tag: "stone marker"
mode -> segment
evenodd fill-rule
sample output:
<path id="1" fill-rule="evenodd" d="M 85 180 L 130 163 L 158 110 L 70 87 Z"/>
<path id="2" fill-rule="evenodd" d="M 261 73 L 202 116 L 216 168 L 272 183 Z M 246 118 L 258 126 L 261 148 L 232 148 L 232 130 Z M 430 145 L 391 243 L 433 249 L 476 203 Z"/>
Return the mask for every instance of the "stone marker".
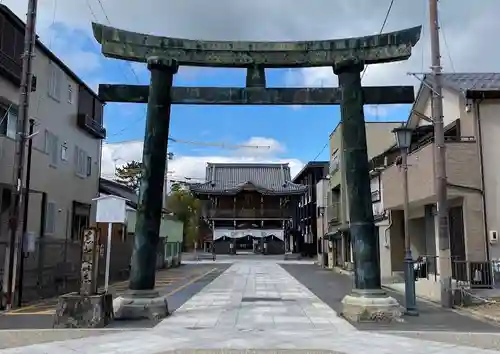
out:
<path id="1" fill-rule="evenodd" d="M 108 293 L 98 293 L 97 288 L 98 260 L 98 231 L 94 228 L 84 229 L 82 247 L 81 280 L 80 291 L 60 296 L 56 309 L 53 326 L 55 328 L 101 328 L 107 326 L 113 318 L 112 299 L 112 295 Z"/>

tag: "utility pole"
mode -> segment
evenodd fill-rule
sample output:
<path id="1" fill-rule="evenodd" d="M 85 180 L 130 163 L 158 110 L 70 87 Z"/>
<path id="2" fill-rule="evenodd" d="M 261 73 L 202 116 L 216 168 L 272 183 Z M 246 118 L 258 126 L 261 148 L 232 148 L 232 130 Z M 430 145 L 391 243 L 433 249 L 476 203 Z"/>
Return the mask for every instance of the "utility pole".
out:
<path id="1" fill-rule="evenodd" d="M 25 185 L 24 187 L 25 191 L 23 201 L 23 220 L 21 237 L 19 250 L 18 251 L 18 259 L 19 267 L 18 276 L 19 280 L 18 284 L 19 288 L 18 291 L 17 306 L 18 308 L 22 306 L 23 283 L 24 275 L 24 250 L 26 246 L 25 243 L 25 237 L 28 230 L 27 226 L 27 222 L 29 214 L 29 199 L 30 193 L 31 171 L 32 154 L 33 146 L 33 136 L 34 132 L 35 120 L 30 118 L 29 123 L 29 139 L 28 143 L 27 164 L 25 180 Z"/>
<path id="2" fill-rule="evenodd" d="M 16 252 L 16 248 L 19 243 L 17 237 L 17 233 L 20 221 L 20 213 L 22 202 L 23 190 L 22 181 L 24 173 L 25 154 L 29 116 L 29 97 L 31 90 L 32 74 L 32 62 L 36 40 L 36 20 L 38 0 L 28 0 L 27 20 L 25 28 L 24 47 L 22 58 L 22 68 L 19 103 L 17 133 L 18 144 L 16 149 L 15 180 L 14 179 L 15 190 L 13 204 L 11 209 L 10 220 L 9 260 L 7 290 L 7 309 L 12 308 L 13 300 L 15 293 L 14 277 L 16 272 L 15 258 Z M 28 220 L 22 220 L 25 224 Z"/>
<path id="3" fill-rule="evenodd" d="M 446 308 L 452 308 L 451 285 L 451 280 L 452 276 L 448 213 L 447 186 L 445 140 L 444 131 L 441 74 L 442 71 L 441 62 L 439 32 L 438 0 L 429 0 L 430 28 L 432 76 L 433 80 L 432 85 L 432 99 L 431 104 L 432 118 L 434 126 L 435 160 L 437 200 L 437 215 L 439 226 L 438 230 L 439 244 L 439 269 L 441 288 L 441 305 Z"/>

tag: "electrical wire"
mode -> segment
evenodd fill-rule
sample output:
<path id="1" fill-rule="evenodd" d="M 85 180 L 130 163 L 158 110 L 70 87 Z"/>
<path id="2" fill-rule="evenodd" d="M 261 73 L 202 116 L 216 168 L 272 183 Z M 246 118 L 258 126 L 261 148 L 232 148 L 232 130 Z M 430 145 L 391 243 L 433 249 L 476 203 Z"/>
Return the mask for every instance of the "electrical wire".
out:
<path id="1" fill-rule="evenodd" d="M 109 26 L 112 26 L 112 24 L 109 17 L 101 0 L 97 0 L 97 1 L 106 20 Z M 140 83 L 140 81 L 137 74 L 129 61 L 125 61 L 125 66 L 126 64 L 129 68 L 137 83 Z M 86 0 L 87 4 L 89 3 L 88 0 Z M 96 20 L 97 22 L 97 18 L 95 16 Z"/>
<path id="2" fill-rule="evenodd" d="M 452 72 L 454 73 L 456 72 L 455 69 L 454 63 L 452 58 L 450 49 L 448 45 L 447 39 L 442 23 L 440 23 L 440 31 L 445 47 Z"/>
<path id="3" fill-rule="evenodd" d="M 381 35 L 387 23 L 388 19 L 393 7 L 395 0 L 391 0 L 389 6 L 387 10 L 382 24 L 379 33 Z M 329 144 L 329 140 L 322 148 L 321 150 L 316 156 L 312 161 L 316 161 L 326 148 Z M 362 80 L 367 70 L 368 66 L 366 64 L 361 75 L 361 80 Z"/>
<path id="4" fill-rule="evenodd" d="M 135 120 L 127 125 L 116 132 L 112 134 L 108 135 L 108 138 L 118 136 L 132 127 L 136 123 L 144 119 L 143 117 L 140 117 Z M 111 21 L 109 17 L 101 0 L 97 0 L 103 14 L 109 26 L 112 26 Z M 131 63 L 125 60 L 125 65 L 129 68 L 136 82 L 139 84 L 140 82 L 139 78 Z M 84 0 L 92 16 L 97 23 L 98 20 L 95 12 L 90 4 L 89 0 Z M 128 79 L 127 75 L 123 72 L 125 78 Z"/>
<path id="5" fill-rule="evenodd" d="M 329 144 L 329 140 L 323 147 L 321 150 L 315 157 L 312 161 L 316 161 L 326 148 Z"/>
<path id="6" fill-rule="evenodd" d="M 382 33 L 387 23 L 387 21 L 391 12 L 395 0 L 391 0 L 385 16 L 384 20 L 380 29 L 379 34 L 383 34 Z M 362 80 L 367 70 L 368 66 L 369 65 L 366 65 L 361 75 L 361 80 Z"/>
<path id="7" fill-rule="evenodd" d="M 428 18 L 427 13 L 427 11 L 428 7 L 426 2 L 424 0 L 423 3 L 423 9 L 422 22 L 421 20 L 422 26 L 422 30 L 421 37 L 424 38 L 425 36 L 426 23 L 427 23 L 426 19 Z M 425 52 L 424 45 L 422 44 L 420 45 L 421 51 L 421 72 L 424 72 Z"/>
<path id="8" fill-rule="evenodd" d="M 259 145 L 237 144 L 229 144 L 222 142 L 205 142 L 185 140 L 177 139 L 170 137 L 169 136 L 168 140 L 174 143 L 195 145 L 213 147 L 227 149 L 241 149 L 245 148 L 254 149 L 267 149 L 267 150 L 271 149 L 271 145 Z M 114 145 L 118 144 L 135 143 L 143 143 L 139 140 L 127 140 L 118 142 L 108 143 Z"/>
<path id="9" fill-rule="evenodd" d="M 52 43 L 54 39 L 55 35 L 54 30 L 54 26 L 56 17 L 56 13 L 58 4 L 58 0 L 54 0 L 54 4 L 53 8 L 52 19 L 50 28 L 52 28 L 50 40 L 49 38 L 49 49 L 53 50 L 52 49 Z"/>

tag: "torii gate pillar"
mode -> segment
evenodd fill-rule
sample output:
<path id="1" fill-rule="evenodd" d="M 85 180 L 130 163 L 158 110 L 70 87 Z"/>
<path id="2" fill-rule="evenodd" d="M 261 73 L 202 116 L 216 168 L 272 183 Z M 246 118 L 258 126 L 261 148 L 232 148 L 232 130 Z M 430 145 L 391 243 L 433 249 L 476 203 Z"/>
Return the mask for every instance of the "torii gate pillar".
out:
<path id="1" fill-rule="evenodd" d="M 333 67 L 334 73 L 338 75 L 339 85 L 342 93 L 341 104 L 342 138 L 344 149 L 347 194 L 349 199 L 350 231 L 353 241 L 353 246 L 355 274 L 355 286 L 351 294 L 344 297 L 342 314 L 346 319 L 357 322 L 362 321 L 394 320 L 400 318 L 402 314 L 398 301 L 387 295 L 381 288 L 380 269 L 378 244 L 372 209 L 369 170 L 364 113 L 363 107 L 364 100 L 360 74 L 364 67 L 364 63 L 358 60 L 348 60 L 339 63 Z"/>

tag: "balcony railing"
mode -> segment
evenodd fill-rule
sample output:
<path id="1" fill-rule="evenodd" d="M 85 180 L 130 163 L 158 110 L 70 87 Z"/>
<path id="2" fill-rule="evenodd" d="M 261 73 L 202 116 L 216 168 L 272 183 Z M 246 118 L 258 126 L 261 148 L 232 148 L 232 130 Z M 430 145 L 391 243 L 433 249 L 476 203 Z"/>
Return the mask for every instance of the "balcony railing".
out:
<path id="1" fill-rule="evenodd" d="M 20 83 L 21 73 L 21 67 L 20 63 L 17 62 L 8 56 L 1 50 L 0 51 L 0 68 L 4 70 L 8 75 L 10 75 L 12 80 L 15 81 L 15 85 Z"/>
<path id="2" fill-rule="evenodd" d="M 78 114 L 77 117 L 77 125 L 84 130 L 95 137 L 99 139 L 105 139 L 106 137 L 106 129 L 97 121 L 90 116 L 86 114 Z"/>
<path id="3" fill-rule="evenodd" d="M 274 218 L 279 219 L 290 218 L 292 215 L 291 211 L 287 209 L 209 209 L 207 213 L 209 218 L 220 218 L 243 219 L 251 219 Z"/>
<path id="4" fill-rule="evenodd" d="M 461 141 L 455 140 L 446 140 L 446 167 L 448 183 L 451 185 L 457 185 L 461 186 L 461 190 L 466 188 L 481 189 L 481 179 L 479 162 L 477 158 L 478 154 L 478 146 L 474 141 L 470 141 L 467 137 L 462 137 Z M 421 202 L 435 197 L 436 193 L 434 158 L 435 145 L 431 142 L 408 155 L 408 190 L 410 203 Z M 404 203 L 402 186 L 403 182 L 403 174 L 401 169 L 401 165 L 396 163 L 388 167 L 382 172 L 381 177 L 383 187 L 381 191 L 383 203 L 385 209 L 394 209 L 401 208 Z"/>

